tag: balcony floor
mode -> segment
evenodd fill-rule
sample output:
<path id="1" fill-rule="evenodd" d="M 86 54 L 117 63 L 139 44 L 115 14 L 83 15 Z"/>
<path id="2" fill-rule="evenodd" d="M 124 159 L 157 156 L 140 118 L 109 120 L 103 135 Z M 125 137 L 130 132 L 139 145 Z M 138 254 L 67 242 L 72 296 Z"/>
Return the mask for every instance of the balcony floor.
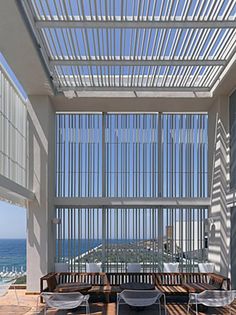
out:
<path id="1" fill-rule="evenodd" d="M 42 307 L 40 305 L 41 312 L 37 314 L 36 309 L 38 295 L 25 295 L 25 290 L 17 290 L 17 294 L 20 302 L 20 306 L 18 306 L 15 296 L 14 290 L 10 290 L 10 292 L 5 296 L 0 298 L 0 315 L 28 315 L 43 314 Z M 116 315 L 116 304 L 114 303 L 104 304 L 106 303 L 94 303 L 90 305 L 91 315 Z M 187 314 L 187 303 L 182 303 L 172 302 L 167 304 L 167 315 L 183 315 Z M 147 315 L 158 314 L 157 310 L 154 306 L 149 309 L 138 311 L 132 309 L 128 306 L 124 305 L 125 306 L 121 306 L 120 315 Z M 199 315 L 211 314 L 224 315 L 229 314 L 229 310 L 225 309 L 215 308 L 216 309 L 211 308 L 199 313 Z M 47 312 L 48 315 L 56 315 L 69 314 L 73 315 L 80 314 L 84 314 L 84 309 L 79 307 L 78 311 L 62 312 L 63 311 L 58 312 L 53 310 Z M 236 303 L 235 303 L 231 310 L 232 315 L 236 314 Z M 195 314 L 195 312 L 191 312 L 191 314 Z"/>

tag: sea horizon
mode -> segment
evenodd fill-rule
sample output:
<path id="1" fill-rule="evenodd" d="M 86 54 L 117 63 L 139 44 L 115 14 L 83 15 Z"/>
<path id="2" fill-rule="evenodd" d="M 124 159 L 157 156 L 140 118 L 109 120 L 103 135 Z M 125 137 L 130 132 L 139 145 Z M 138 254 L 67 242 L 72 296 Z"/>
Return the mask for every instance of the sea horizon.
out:
<path id="1" fill-rule="evenodd" d="M 26 238 L 11 238 L 0 238 L 0 272 L 7 271 L 18 271 L 18 272 L 22 270 L 26 271 Z M 83 254 L 102 243 L 102 239 L 97 239 L 91 240 L 84 238 L 79 240 L 75 240 L 81 245 L 77 247 L 76 254 L 77 255 Z M 135 241 L 139 240 L 131 239 L 114 239 L 110 239 L 110 243 L 122 243 L 122 242 L 126 243 Z M 68 239 L 63 239 L 65 253 L 68 251 Z"/>

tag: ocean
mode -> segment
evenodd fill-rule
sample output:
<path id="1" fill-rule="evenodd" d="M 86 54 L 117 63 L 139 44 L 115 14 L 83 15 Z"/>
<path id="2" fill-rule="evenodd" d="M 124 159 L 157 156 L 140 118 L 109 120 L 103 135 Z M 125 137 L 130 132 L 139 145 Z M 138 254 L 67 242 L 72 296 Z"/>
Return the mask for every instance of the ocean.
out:
<path id="1" fill-rule="evenodd" d="M 5 271 L 10 271 L 15 270 L 19 272 L 23 269 L 25 272 L 26 268 L 26 240 L 24 239 L 0 239 L 0 272 Z"/>
<path id="2" fill-rule="evenodd" d="M 26 239 L 0 239 L 0 272 L 5 271 L 10 271 L 14 270 L 19 272 L 23 270 L 26 271 Z M 89 241 L 85 239 L 80 240 L 80 252 L 76 251 L 76 255 L 79 255 L 101 244 L 101 240 L 97 240 Z M 120 243 L 128 243 L 133 241 L 131 240 L 112 240 L 111 242 L 115 244 Z M 68 248 L 68 240 L 64 240 L 65 255 L 67 254 Z"/>

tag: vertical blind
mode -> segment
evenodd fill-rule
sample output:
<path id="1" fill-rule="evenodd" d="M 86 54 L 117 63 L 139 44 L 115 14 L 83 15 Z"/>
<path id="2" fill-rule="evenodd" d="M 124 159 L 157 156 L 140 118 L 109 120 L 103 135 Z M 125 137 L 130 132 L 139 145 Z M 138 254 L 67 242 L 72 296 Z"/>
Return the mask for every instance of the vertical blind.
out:
<path id="1" fill-rule="evenodd" d="M 8 178 L 24 187 L 28 188 L 27 157 L 27 115 L 26 102 L 22 97 L 5 70 L 0 63 L 0 174 Z"/>
<path id="2" fill-rule="evenodd" d="M 95 113 L 93 114 L 57 114 L 56 135 L 56 196 L 65 197 L 148 198 L 155 197 L 170 198 L 193 197 L 203 198 L 208 196 L 207 183 L 208 117 L 204 114 L 135 114 Z M 109 271 L 124 271 L 128 262 L 141 262 L 144 270 L 160 270 L 164 262 L 171 261 L 180 261 L 183 270 L 193 270 L 197 263 L 206 259 L 207 243 L 207 225 L 208 209 L 204 208 L 138 207 L 109 208 L 105 204 L 103 207 L 75 208 L 60 207 L 56 209 L 56 214 L 61 220 L 62 224 L 57 226 L 57 260 L 69 262 L 71 270 L 85 270 L 85 261 L 96 262 L 101 262 L 104 270 Z"/>
<path id="3" fill-rule="evenodd" d="M 181 270 L 185 271 L 196 270 L 198 262 L 204 261 L 207 257 L 207 222 L 208 210 L 204 208 L 201 209 L 197 208 L 158 208 L 56 208 L 56 216 L 61 219 L 61 224 L 57 226 L 56 238 L 57 242 L 56 246 L 57 250 L 56 256 L 57 260 L 69 263 L 71 271 L 86 271 L 86 262 L 92 262 L 101 263 L 105 272 L 126 271 L 127 263 L 134 262 L 140 262 L 144 271 L 158 271 L 162 270 L 164 262 L 179 262 Z"/>
<path id="4" fill-rule="evenodd" d="M 56 154 L 56 196 L 61 197 L 185 197 L 208 197 L 207 182 L 208 170 L 207 166 L 208 142 L 208 116 L 203 114 L 109 114 L 97 114 L 58 114 L 56 138 L 57 147 Z M 103 176 L 105 181 L 104 186 L 102 182 Z"/>

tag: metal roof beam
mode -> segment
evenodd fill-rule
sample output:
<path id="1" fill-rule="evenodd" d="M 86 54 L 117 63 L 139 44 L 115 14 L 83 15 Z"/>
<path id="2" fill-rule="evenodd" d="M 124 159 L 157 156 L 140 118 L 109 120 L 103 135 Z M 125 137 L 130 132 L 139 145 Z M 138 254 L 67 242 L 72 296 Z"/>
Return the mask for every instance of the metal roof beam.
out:
<path id="1" fill-rule="evenodd" d="M 148 21 L 140 20 L 141 21 L 125 20 L 127 21 L 121 20 L 112 21 L 106 20 L 54 20 L 37 20 L 35 23 L 36 27 L 40 29 L 43 28 L 112 28 L 133 28 L 137 29 L 143 28 L 154 29 L 159 28 L 166 29 L 171 28 L 178 29 L 176 28 L 187 29 L 205 29 L 203 28 L 211 29 L 236 28 L 236 20 L 208 20 L 204 21 L 200 20 L 179 20 L 155 21 L 146 20 Z"/>
<path id="2" fill-rule="evenodd" d="M 69 60 L 61 59 L 59 60 L 50 60 L 50 65 L 53 66 L 224 66 L 227 62 L 224 60 L 199 60 L 201 59 L 193 60 L 187 60 L 183 59 L 177 60 L 178 59 L 160 60 L 162 59 L 154 60 L 118 60 L 114 59 L 114 60 L 108 59 L 110 60 L 99 59 L 93 60 L 95 59 L 77 59 Z"/>
<path id="3" fill-rule="evenodd" d="M 135 91 L 133 92 L 142 91 L 166 91 L 175 92 L 173 91 L 180 92 L 190 92 L 188 91 L 195 92 L 209 92 L 209 88 L 205 87 L 196 87 L 192 86 L 186 87 L 151 87 L 146 86 L 140 87 L 130 86 L 100 86 L 102 87 L 94 86 L 81 87 L 77 86 L 57 86 L 57 90 L 60 92 L 69 91 L 117 91 Z"/>

